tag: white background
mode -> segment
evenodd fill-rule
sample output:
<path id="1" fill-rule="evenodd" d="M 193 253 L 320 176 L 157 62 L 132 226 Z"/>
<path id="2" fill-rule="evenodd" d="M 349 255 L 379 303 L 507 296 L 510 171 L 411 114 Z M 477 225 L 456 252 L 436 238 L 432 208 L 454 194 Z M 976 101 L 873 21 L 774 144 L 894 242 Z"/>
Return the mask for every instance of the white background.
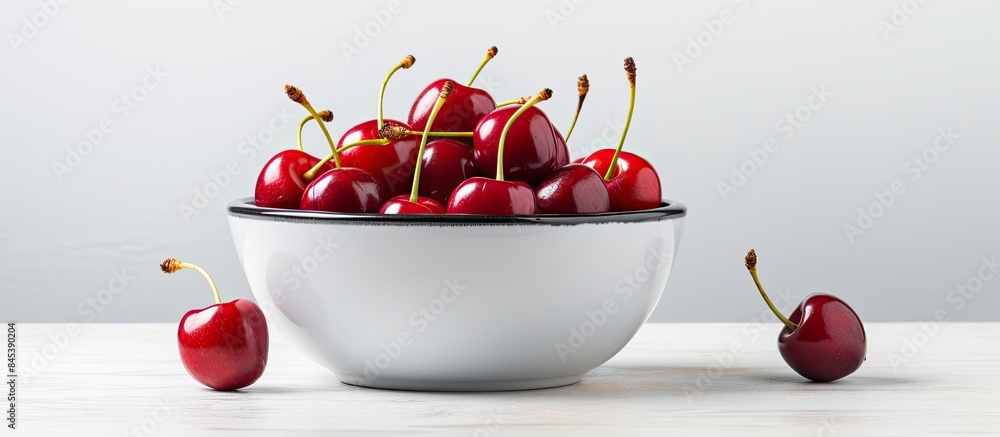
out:
<path id="1" fill-rule="evenodd" d="M 388 1 L 310 3 L 245 1 L 230 8 L 223 1 L 132 2 L 121 1 L 55 3 L 0 2 L 0 29 L 7 44 L 0 47 L 0 123 L 5 155 L 0 161 L 0 319 L 26 321 L 177 321 L 186 310 L 211 304 L 210 291 L 194 272 L 165 278 L 156 265 L 168 255 L 200 264 L 213 274 L 226 299 L 251 296 L 233 249 L 224 211 L 229 200 L 251 195 L 258 170 L 274 153 L 294 146 L 294 129 L 304 112 L 282 94 L 283 83 L 300 85 L 317 107 L 334 110 L 333 134 L 375 116 L 377 90 L 386 71 L 407 53 L 417 56 L 415 68 L 397 73 L 387 92 L 387 116 L 404 119 L 417 92 L 439 76 L 466 81 L 490 44 L 501 50 L 477 82 L 500 101 L 553 87 L 556 96 L 541 106 L 565 132 L 576 102 L 575 79 L 584 72 L 591 78 L 591 95 L 569 147 L 575 156 L 615 144 L 616 124 L 626 113 L 627 87 L 620 61 L 630 54 L 638 63 L 638 103 L 626 148 L 647 157 L 659 170 L 666 196 L 691 208 L 678 259 L 653 321 L 753 321 L 766 311 L 743 266 L 743 253 L 753 246 L 759 253 L 762 279 L 786 311 L 812 290 L 830 291 L 850 302 L 866 321 L 927 320 L 937 311 L 953 320 L 997 320 L 1000 281 L 981 265 L 1000 251 L 997 163 L 1000 72 L 998 2 L 794 1 L 573 2 L 541 1 L 400 3 L 390 13 Z M 862 233 L 849 238 L 844 229 L 896 182 L 904 190 Z M 239 169 L 198 214 L 185 218 L 179 209 L 228 168 Z M 109 132 L 79 163 L 66 155 L 104 121 Z M 743 163 L 770 138 L 778 148 L 761 166 Z M 723 197 L 718 187 L 743 165 L 753 173 Z M 326 147 L 313 124 L 306 137 L 308 151 L 321 155 Z M 933 150 L 938 130 L 950 128 L 960 137 Z M 254 157 L 245 152 L 248 135 L 268 140 Z M 805 109 L 815 88 L 833 94 Z M 143 97 L 125 112 L 122 94 Z M 932 163 L 921 169 L 912 159 L 925 153 Z M 961 295 L 955 287 L 965 284 L 977 291 Z M 793 131 L 785 115 L 799 116 Z M 292 114 L 286 125 L 273 114 Z M 145 77 L 157 68 L 166 76 Z"/>

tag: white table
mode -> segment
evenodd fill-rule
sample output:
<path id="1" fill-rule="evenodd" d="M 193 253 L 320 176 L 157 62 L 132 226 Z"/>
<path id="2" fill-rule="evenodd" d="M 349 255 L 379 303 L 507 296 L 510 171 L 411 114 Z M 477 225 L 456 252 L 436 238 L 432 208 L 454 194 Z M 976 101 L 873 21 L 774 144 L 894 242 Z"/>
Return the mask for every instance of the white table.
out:
<path id="1" fill-rule="evenodd" d="M 580 384 L 555 389 L 498 393 L 434 393 L 375 390 L 342 385 L 327 371 L 293 350 L 280 333 L 274 332 L 267 372 L 254 386 L 239 392 L 222 393 L 203 388 L 185 373 L 176 350 L 176 324 L 116 324 L 80 325 L 68 341 L 52 341 L 50 335 L 67 330 L 66 324 L 20 324 L 18 430 L 0 435 L 260 435 L 327 434 L 331 431 L 361 434 L 411 434 L 496 436 L 548 433 L 558 435 L 698 435 L 823 436 L 1000 433 L 1000 324 L 871 324 L 867 326 L 869 341 L 868 360 L 857 373 L 840 382 L 827 384 L 807 383 L 785 365 L 776 351 L 777 324 L 648 324 L 619 355 L 588 374 Z M 45 348 L 52 359 L 41 362 Z"/>

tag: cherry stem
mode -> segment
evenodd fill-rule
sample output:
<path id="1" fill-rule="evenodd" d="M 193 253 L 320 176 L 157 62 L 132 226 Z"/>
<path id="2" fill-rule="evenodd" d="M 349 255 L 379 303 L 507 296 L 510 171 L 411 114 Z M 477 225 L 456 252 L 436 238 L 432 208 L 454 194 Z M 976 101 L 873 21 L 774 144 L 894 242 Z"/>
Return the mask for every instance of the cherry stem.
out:
<path id="1" fill-rule="evenodd" d="M 799 326 L 787 318 L 780 312 L 769 298 L 763 288 L 759 280 L 756 270 L 756 266 L 757 258 L 754 250 L 750 250 L 746 256 L 745 260 L 745 264 L 758 290 L 766 303 L 771 310 L 782 323 L 791 330 L 794 331 Z"/>
<path id="2" fill-rule="evenodd" d="M 425 133 L 432 137 L 472 137 L 475 132 L 445 132 L 423 131 L 415 131 L 409 130 L 398 124 L 389 122 L 379 129 L 379 134 L 382 138 L 394 140 L 400 140 L 408 136 L 418 135 L 423 136 Z"/>
<path id="3" fill-rule="evenodd" d="M 589 90 L 589 80 L 586 73 L 578 78 L 578 89 L 579 95 L 578 104 L 570 127 L 565 137 L 565 141 L 568 142 L 573 132 L 586 97 Z"/>
<path id="4" fill-rule="evenodd" d="M 321 128 L 333 152 L 333 158 L 335 163 L 335 167 L 340 168 L 341 166 L 339 155 L 336 150 L 335 144 L 331 137 L 330 133 L 321 118 L 317 117 L 317 115 L 315 111 L 307 101 L 305 105 L 307 110 L 311 112 L 314 117 Z M 626 129 L 627 131 L 627 124 Z"/>
<path id="5" fill-rule="evenodd" d="M 635 100 L 635 86 L 636 70 L 634 61 L 630 56 L 624 60 L 625 65 L 626 75 L 630 85 L 630 102 L 625 124 L 620 141 L 612 158 L 611 163 L 603 179 L 609 182 L 615 173 L 619 156 L 624 144 L 630 125 L 633 113 Z"/>
<path id="6" fill-rule="evenodd" d="M 313 180 L 322 167 L 332 159 L 336 159 L 340 152 L 357 146 L 368 145 L 382 146 L 389 144 L 390 141 L 385 139 L 371 139 L 369 140 L 362 140 L 347 144 L 336 149 L 336 151 L 328 155 L 322 159 L 313 167 L 302 175 L 307 182 Z"/>
<path id="7" fill-rule="evenodd" d="M 301 121 L 298 127 L 297 136 L 297 146 L 300 151 L 304 151 L 302 139 L 303 128 L 307 122 L 314 119 L 313 115 L 308 115 Z M 324 121 L 332 121 L 333 115 L 329 110 L 323 110 L 318 113 Z"/>
<path id="8" fill-rule="evenodd" d="M 384 146 L 390 144 L 392 140 L 382 138 L 380 139 L 360 140 L 337 148 L 338 153 L 342 153 L 345 151 L 358 146 L 370 145 L 373 146 Z"/>
<path id="9" fill-rule="evenodd" d="M 433 137 L 472 137 L 474 134 L 474 132 L 447 132 L 411 131 L 407 130 L 404 134 L 412 136 L 418 135 L 422 135 L 426 134 Z"/>
<path id="10" fill-rule="evenodd" d="M 497 46 L 492 46 L 488 49 L 484 58 L 481 62 L 469 81 L 468 80 L 467 86 L 471 87 L 482 70 L 485 66 L 498 52 Z"/>
<path id="11" fill-rule="evenodd" d="M 222 303 L 220 295 L 214 282 L 208 273 L 200 267 L 196 265 L 184 262 L 181 262 L 173 258 L 168 258 L 160 264 L 161 270 L 164 272 L 169 274 L 185 268 L 194 270 L 200 273 L 208 282 L 213 292 L 216 304 Z"/>
<path id="12" fill-rule="evenodd" d="M 498 103 L 497 108 L 516 104 L 520 104 L 522 105 L 532 98 L 532 96 L 528 96 L 526 97 L 522 97 L 518 99 L 510 100 Z"/>
<path id="13" fill-rule="evenodd" d="M 516 119 L 520 117 L 523 113 L 536 104 L 541 101 L 546 100 L 551 97 L 552 93 L 551 89 L 546 88 L 528 100 L 509 118 L 502 131 L 497 152 L 497 161 L 496 180 L 500 181 L 504 181 L 504 171 L 503 160 L 505 143 L 508 132 Z"/>
<path id="14" fill-rule="evenodd" d="M 409 202 L 418 202 L 419 183 L 422 166 L 422 161 L 430 132 L 424 130 L 421 140 L 421 142 L 416 159 L 416 164 Z M 453 82 L 446 81 L 432 110 L 427 122 L 427 126 L 431 126 L 441 108 L 447 100 L 453 89 Z"/>
<path id="15" fill-rule="evenodd" d="M 301 90 L 291 85 L 286 84 L 285 89 L 286 95 L 293 101 L 303 106 L 313 117 L 320 126 L 330 146 L 333 155 L 333 159 L 337 168 L 341 167 L 339 156 L 337 152 L 335 143 L 332 138 L 322 118 L 316 111 Z"/>
<path id="16" fill-rule="evenodd" d="M 381 85 L 378 101 L 378 113 L 377 117 L 378 127 L 380 130 L 384 122 L 383 111 L 383 103 L 385 91 L 388 83 L 390 79 L 397 70 L 410 68 L 415 62 L 415 58 L 411 55 L 407 55 L 404 59 L 391 69 L 384 79 Z"/>

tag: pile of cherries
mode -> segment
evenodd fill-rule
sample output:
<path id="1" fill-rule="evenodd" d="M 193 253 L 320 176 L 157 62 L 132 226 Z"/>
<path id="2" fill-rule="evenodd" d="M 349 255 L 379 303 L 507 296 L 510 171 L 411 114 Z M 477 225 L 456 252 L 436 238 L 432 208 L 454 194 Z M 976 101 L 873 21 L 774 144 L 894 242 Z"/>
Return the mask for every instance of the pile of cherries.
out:
<path id="1" fill-rule="evenodd" d="M 382 103 L 387 83 L 396 71 L 412 67 L 416 59 L 409 55 L 391 69 L 382 84 L 378 105 L 378 117 L 349 128 L 335 144 L 325 124 L 334 118 L 330 110 L 316 111 L 300 89 L 286 84 L 286 95 L 310 113 L 299 125 L 299 148 L 279 152 L 263 167 L 254 191 L 256 205 L 262 207 L 352 213 L 518 215 L 547 214 L 589 214 L 652 209 L 661 205 L 661 188 L 658 174 L 648 160 L 622 150 L 634 109 L 636 68 L 631 56 L 623 62 L 630 89 L 630 102 L 625 126 L 617 149 L 603 149 L 571 162 L 567 144 L 589 89 L 589 82 L 585 74 L 578 79 L 579 100 L 573 120 L 565 138 L 536 104 L 553 96 L 548 87 L 535 95 L 498 103 L 484 90 L 470 87 L 482 69 L 498 52 L 492 46 L 466 86 L 442 78 L 428 85 L 416 98 L 406 122 L 383 118 Z M 303 152 L 301 137 L 303 125 L 315 119 L 331 146 L 331 153 L 322 159 Z"/>

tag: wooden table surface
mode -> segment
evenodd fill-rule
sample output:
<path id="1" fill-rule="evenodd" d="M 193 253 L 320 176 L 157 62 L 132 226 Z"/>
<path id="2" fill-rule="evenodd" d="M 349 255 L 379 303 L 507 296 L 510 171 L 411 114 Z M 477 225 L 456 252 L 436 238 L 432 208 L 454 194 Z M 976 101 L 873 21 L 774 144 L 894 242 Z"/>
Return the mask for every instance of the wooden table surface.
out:
<path id="1" fill-rule="evenodd" d="M 176 348 L 176 324 L 18 324 L 18 429 L 1 435 L 181 435 L 219 435 L 364 434 L 407 434 L 492 436 L 545 434 L 562 435 L 718 435 L 803 436 L 1000 434 L 1000 324 L 976 324 L 868 324 L 869 358 L 859 371 L 839 383 L 809 384 L 786 366 L 775 349 L 778 324 L 647 324 L 623 351 L 575 385 L 554 389 L 496 393 L 436 393 L 375 390 L 340 384 L 333 375 L 295 351 L 278 332 L 273 333 L 268 369 L 256 384 L 242 391 L 223 393 L 203 388 L 183 371 Z"/>

